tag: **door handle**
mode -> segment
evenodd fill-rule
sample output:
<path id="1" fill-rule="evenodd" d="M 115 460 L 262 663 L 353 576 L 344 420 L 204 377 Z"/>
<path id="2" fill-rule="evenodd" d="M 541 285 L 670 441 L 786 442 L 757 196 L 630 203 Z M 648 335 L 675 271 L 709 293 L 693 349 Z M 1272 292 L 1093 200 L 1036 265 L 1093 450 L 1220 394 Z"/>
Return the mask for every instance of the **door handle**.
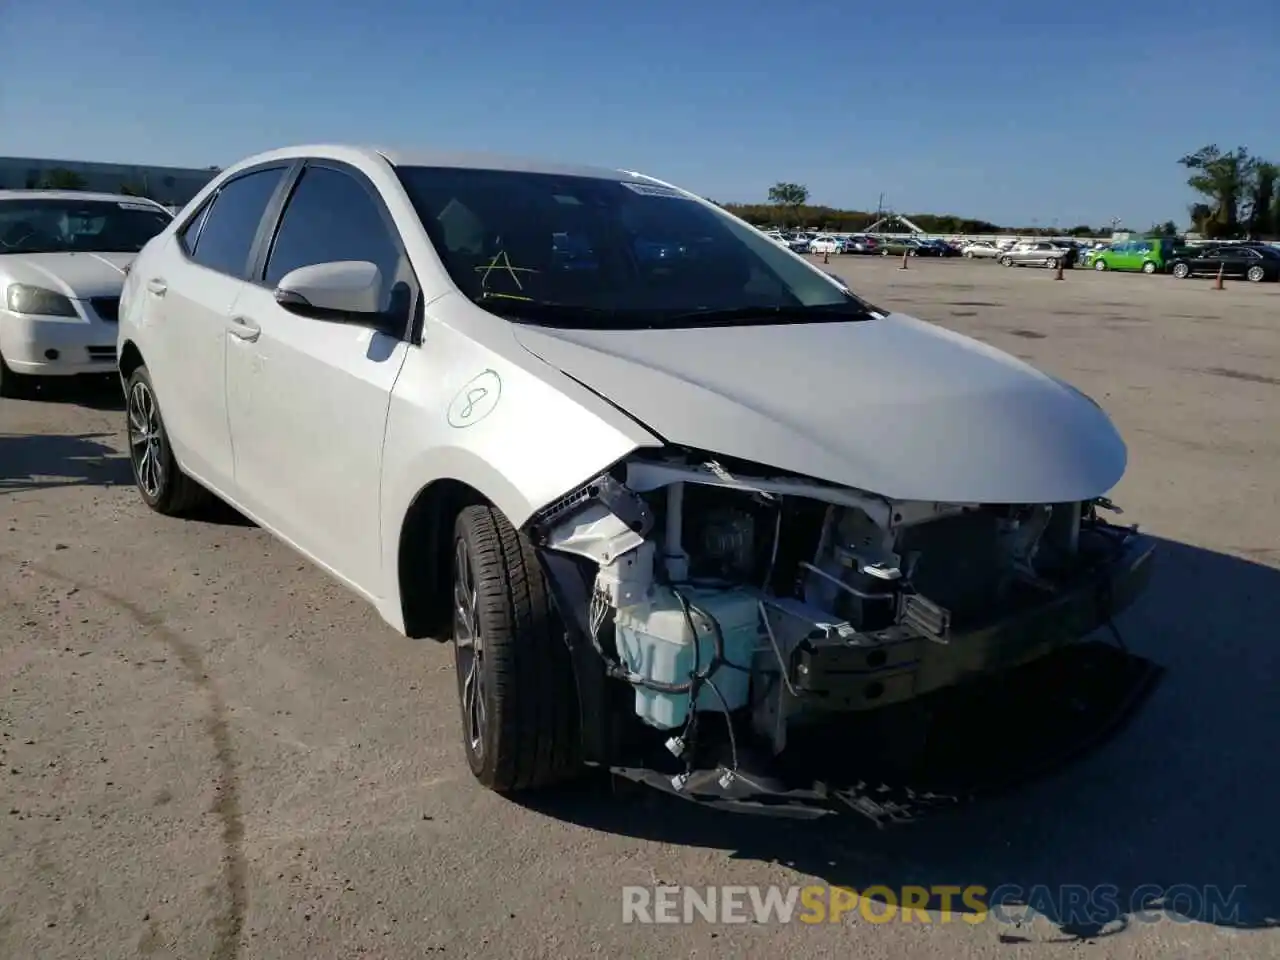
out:
<path id="1" fill-rule="evenodd" d="M 232 318 L 229 325 L 229 332 L 239 339 L 249 342 L 257 341 L 261 333 L 261 328 L 250 320 L 244 317 L 238 316 Z"/>
<path id="2" fill-rule="evenodd" d="M 167 291 L 167 282 L 160 278 L 151 278 L 146 283 L 146 287 L 149 292 L 159 297 L 164 296 Z"/>

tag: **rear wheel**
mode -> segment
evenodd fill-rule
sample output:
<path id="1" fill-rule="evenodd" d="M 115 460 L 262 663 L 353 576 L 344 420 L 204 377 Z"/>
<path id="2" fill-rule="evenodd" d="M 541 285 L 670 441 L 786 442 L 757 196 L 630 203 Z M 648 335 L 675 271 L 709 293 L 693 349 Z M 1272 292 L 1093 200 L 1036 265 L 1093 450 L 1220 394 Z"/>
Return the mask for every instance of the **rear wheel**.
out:
<path id="1" fill-rule="evenodd" d="M 1260 266 L 1255 265 L 1250 268 L 1246 275 L 1248 280 L 1255 283 L 1262 282 L 1265 278 L 1265 270 Z"/>
<path id="2" fill-rule="evenodd" d="M 1191 271 L 1189 265 L 1185 263 L 1176 263 L 1172 269 L 1172 276 L 1178 279 L 1184 279 L 1190 276 Z"/>
<path id="3" fill-rule="evenodd" d="M 1151 261 L 1145 261 L 1142 267 L 1142 273 L 1150 275 L 1158 271 L 1155 263 Z"/>
<path id="4" fill-rule="evenodd" d="M 1105 260 L 1096 259 L 1093 266 L 1095 271 L 1101 272 L 1105 272 L 1108 268 Z"/>
<path id="5" fill-rule="evenodd" d="M 578 701 L 569 651 L 561 623 L 552 606 L 546 581 L 532 544 L 497 510 L 488 506 L 469 506 L 457 516 L 454 539 L 453 640 L 466 755 L 473 774 L 485 786 L 499 793 L 513 793 L 565 781 L 580 771 Z"/>
<path id="6" fill-rule="evenodd" d="M 999 260 L 1000 265 L 1006 267 L 1013 267 L 1013 259 L 1007 256 L 1002 256 Z"/>
<path id="7" fill-rule="evenodd" d="M 26 399 L 31 397 L 34 392 L 35 378 L 29 376 L 14 373 L 5 362 L 3 356 L 0 356 L 0 398 L 17 399 Z"/>
<path id="8" fill-rule="evenodd" d="M 131 466 L 138 491 L 147 506 L 159 513 L 171 516 L 183 515 L 211 501 L 214 496 L 182 471 L 173 454 L 147 368 L 140 366 L 130 375 L 126 389 L 126 418 Z"/>
<path id="9" fill-rule="evenodd" d="M 1059 264 L 1059 259 L 1051 257 L 1046 260 L 1046 267 L 1049 269 L 1056 269 Z"/>

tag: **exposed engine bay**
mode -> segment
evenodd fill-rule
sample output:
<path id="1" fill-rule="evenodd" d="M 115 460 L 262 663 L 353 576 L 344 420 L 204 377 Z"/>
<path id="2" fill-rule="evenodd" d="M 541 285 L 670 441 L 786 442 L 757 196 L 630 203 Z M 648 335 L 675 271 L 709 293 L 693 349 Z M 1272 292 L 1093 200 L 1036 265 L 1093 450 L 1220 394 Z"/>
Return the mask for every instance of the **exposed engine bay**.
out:
<path id="1" fill-rule="evenodd" d="M 587 760 L 679 793 L 745 796 L 786 792 L 783 760 L 796 740 L 825 735 L 831 724 L 893 711 L 943 689 L 1027 663 L 1104 626 L 1139 593 L 1148 575 L 1150 551 L 1135 531 L 1101 520 L 1099 510 L 1117 510 L 1105 497 L 1085 502 L 1007 505 L 901 502 L 804 478 L 771 475 L 764 468 L 668 450 L 662 456 L 633 458 L 541 512 L 531 524 L 574 650 Z"/>

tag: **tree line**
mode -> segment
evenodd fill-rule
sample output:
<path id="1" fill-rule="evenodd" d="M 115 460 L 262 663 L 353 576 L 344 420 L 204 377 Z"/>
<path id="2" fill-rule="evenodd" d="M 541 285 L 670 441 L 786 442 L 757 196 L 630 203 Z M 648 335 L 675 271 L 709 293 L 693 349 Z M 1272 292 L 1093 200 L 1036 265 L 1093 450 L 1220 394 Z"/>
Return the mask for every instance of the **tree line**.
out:
<path id="1" fill-rule="evenodd" d="M 1202 198 L 1189 206 L 1189 228 L 1211 239 L 1252 238 L 1280 238 L 1280 164 L 1250 154 L 1243 145 L 1227 152 L 1212 143 L 1180 158 L 1178 163 L 1190 172 L 1186 184 Z M 857 232 L 868 228 L 886 213 L 843 209 L 811 204 L 807 186 L 782 180 L 769 189 L 766 203 L 722 203 L 723 208 L 760 227 L 805 228 L 839 232 Z M 1062 230 L 1055 226 L 1010 227 L 952 214 L 910 213 L 907 218 L 930 234 L 979 234 L 1012 233 L 1032 235 L 1108 236 L 1113 229 L 1081 224 Z M 75 190 L 86 188 L 85 178 L 73 171 L 59 168 L 48 171 L 39 182 L 28 182 L 28 188 Z M 1148 234 L 1172 236 L 1179 234 L 1178 224 L 1171 220 L 1150 226 Z M 125 183 L 120 192 L 142 197 L 149 192 L 139 186 Z"/>
<path id="2" fill-rule="evenodd" d="M 878 220 L 896 215 L 888 211 L 871 211 L 851 210 L 811 204 L 809 189 L 803 184 L 783 181 L 769 188 L 767 203 L 718 203 L 725 209 L 756 226 L 855 233 L 866 230 Z M 1064 229 L 1054 226 L 1007 227 L 984 220 L 952 214 L 918 213 L 905 213 L 906 218 L 929 234 L 991 234 L 1013 232 L 1025 235 L 1067 235 L 1083 237 L 1108 236 L 1112 228 L 1100 229 L 1084 223 Z"/>
<path id="3" fill-rule="evenodd" d="M 1198 232 L 1211 239 L 1245 238 L 1258 239 L 1280 238 L 1280 198 L 1277 194 L 1277 181 L 1280 177 L 1280 164 L 1251 154 L 1245 147 L 1239 146 L 1231 151 L 1223 151 L 1214 143 L 1182 157 L 1178 162 L 1190 172 L 1187 183 L 1202 199 L 1192 204 L 1189 209 L 1191 223 Z"/>
<path id="4" fill-rule="evenodd" d="M 1202 198 L 1189 206 L 1188 228 L 1212 239 L 1280 239 L 1280 164 L 1251 155 L 1244 146 L 1226 153 L 1213 143 L 1182 157 L 1178 163 L 1189 171 L 1188 186 Z M 765 203 L 721 203 L 724 208 L 756 226 L 843 232 L 861 232 L 889 213 L 851 210 L 811 204 L 809 189 L 801 183 L 782 181 L 770 188 Z M 949 214 L 909 213 L 904 216 L 930 234 L 975 234 L 1066 235 L 1080 237 L 1105 237 L 1116 231 L 1133 232 L 1130 227 L 1078 225 L 1065 229 L 1041 226 L 1001 226 L 988 221 Z M 1174 220 L 1150 225 L 1147 235 L 1175 236 L 1182 232 Z"/>

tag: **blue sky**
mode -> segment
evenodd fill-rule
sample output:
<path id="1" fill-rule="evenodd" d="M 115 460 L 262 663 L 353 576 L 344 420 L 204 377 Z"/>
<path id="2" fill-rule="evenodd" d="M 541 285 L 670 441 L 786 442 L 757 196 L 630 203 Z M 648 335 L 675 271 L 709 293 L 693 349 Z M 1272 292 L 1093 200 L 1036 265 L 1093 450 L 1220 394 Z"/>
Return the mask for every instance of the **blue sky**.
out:
<path id="1" fill-rule="evenodd" d="M 502 0 L 473 4 L 428 0 L 224 0 L 204 4 L 184 0 L 17 0 L 0 6 L 0 154 L 199 166 L 226 164 L 263 149 L 300 142 L 339 141 L 484 150 L 639 169 L 720 200 L 760 201 L 779 179 L 805 183 L 815 202 L 873 210 L 881 193 L 895 210 L 958 213 L 1012 225 L 1105 223 L 1117 215 L 1137 230 L 1171 217 L 1182 223 L 1192 198 L 1176 158 L 1211 141 L 1280 159 L 1280 1 L 1258 0 L 1230 11 L 1192 0 L 1043 3 L 1001 0 L 836 0 L 648 0 L 640 4 L 576 0 Z"/>

